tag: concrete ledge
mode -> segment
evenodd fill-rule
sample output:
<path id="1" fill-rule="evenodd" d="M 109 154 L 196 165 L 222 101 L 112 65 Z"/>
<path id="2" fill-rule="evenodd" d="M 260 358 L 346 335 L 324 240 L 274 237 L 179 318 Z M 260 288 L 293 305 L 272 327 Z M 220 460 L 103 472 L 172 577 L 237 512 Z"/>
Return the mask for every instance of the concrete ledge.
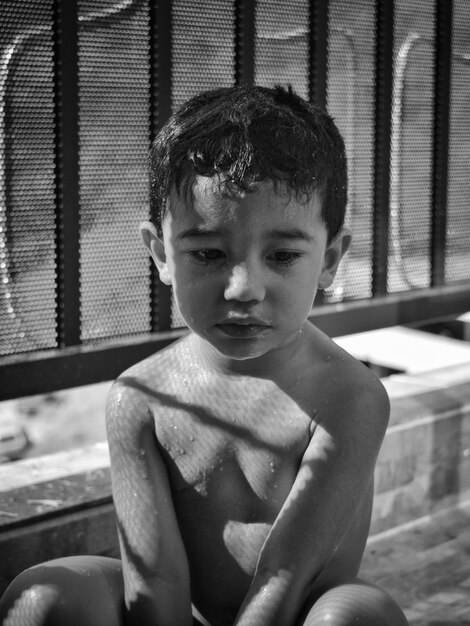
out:
<path id="1" fill-rule="evenodd" d="M 63 509 L 55 515 L 45 519 L 32 517 L 23 525 L 4 528 L 0 531 L 0 552 L 2 556 L 2 563 L 0 581 L 0 596 L 14 577 L 25 569 L 42 562 L 59 557 L 84 554 L 92 554 L 119 557 L 119 552 L 114 511 L 114 507 L 109 497 L 110 502 L 97 504 L 89 500 L 83 507 L 72 512 Z"/>
<path id="2" fill-rule="evenodd" d="M 338 337 L 334 338 L 335 342 L 359 360 L 410 374 L 420 374 L 458 365 L 470 364 L 470 343 L 463 341 L 401 326 L 393 327 Z"/>
<path id="3" fill-rule="evenodd" d="M 72 452 L 70 466 L 64 469 L 67 452 L 34 460 L 21 461 L 0 467 L 4 480 L 0 497 L 0 553 L 2 557 L 0 580 L 0 594 L 18 573 L 35 564 L 58 557 L 79 554 L 96 554 L 114 556 L 119 554 L 114 507 L 112 501 L 109 467 L 97 467 L 91 470 L 84 470 L 88 458 L 92 464 L 108 458 L 106 446 L 100 445 L 97 450 L 87 449 Z M 82 466 L 80 473 L 73 473 L 79 459 Z M 50 477 L 61 470 L 66 475 Z M 30 473 L 29 484 L 25 484 L 28 469 Z M 36 465 L 35 474 L 31 473 L 31 465 Z M 40 480 L 46 474 L 50 480 Z"/>
<path id="4" fill-rule="evenodd" d="M 375 494 L 371 535 L 454 506 L 470 499 L 470 366 L 466 364 L 432 372 L 431 376 L 393 376 L 383 381 L 391 397 L 391 420 L 378 460 L 375 477 Z"/>

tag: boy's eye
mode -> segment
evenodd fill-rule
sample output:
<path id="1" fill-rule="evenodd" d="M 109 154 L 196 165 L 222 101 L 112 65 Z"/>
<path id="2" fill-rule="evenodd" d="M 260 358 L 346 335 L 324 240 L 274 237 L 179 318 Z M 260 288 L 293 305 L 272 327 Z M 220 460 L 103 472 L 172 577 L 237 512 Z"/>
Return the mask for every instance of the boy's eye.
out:
<path id="1" fill-rule="evenodd" d="M 279 264 L 284 265 L 289 265 L 296 261 L 301 256 L 301 252 L 289 251 L 277 251 L 271 254 L 267 257 Z"/>
<path id="2" fill-rule="evenodd" d="M 215 249 L 200 249 L 198 250 L 194 250 L 190 252 L 191 256 L 198 261 L 206 264 L 212 262 L 220 260 L 224 255 L 222 251 Z"/>

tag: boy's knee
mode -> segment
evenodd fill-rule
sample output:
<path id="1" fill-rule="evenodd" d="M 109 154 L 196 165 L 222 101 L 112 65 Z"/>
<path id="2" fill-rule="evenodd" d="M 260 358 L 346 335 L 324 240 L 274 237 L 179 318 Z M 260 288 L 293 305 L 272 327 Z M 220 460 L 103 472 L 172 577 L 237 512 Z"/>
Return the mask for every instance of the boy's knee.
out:
<path id="1" fill-rule="evenodd" d="M 118 625 L 121 621 L 122 597 L 122 586 L 119 566 L 112 567 L 110 563 L 105 563 L 105 567 L 101 568 L 101 563 L 96 564 L 91 560 L 87 561 L 78 557 L 67 559 L 61 559 L 33 567 L 20 574 L 9 586 L 0 602 L 0 623 L 4 626 L 47 626 L 83 624 Z"/>
<path id="2" fill-rule="evenodd" d="M 327 591 L 314 603 L 303 622 L 303 626 L 329 626 L 333 625 L 338 626 L 407 626 L 408 623 L 404 614 L 398 605 L 386 592 L 374 586 L 358 580 L 348 583 L 342 584 Z"/>
<path id="3" fill-rule="evenodd" d="M 40 568 L 32 568 L 25 571 L 15 578 L 6 591 L 0 601 L 0 623 L 4 626 L 41 626 L 45 624 L 53 624 L 55 620 L 54 616 L 58 614 L 56 608 L 61 606 L 62 594 L 60 586 L 49 577 L 44 577 Z"/>

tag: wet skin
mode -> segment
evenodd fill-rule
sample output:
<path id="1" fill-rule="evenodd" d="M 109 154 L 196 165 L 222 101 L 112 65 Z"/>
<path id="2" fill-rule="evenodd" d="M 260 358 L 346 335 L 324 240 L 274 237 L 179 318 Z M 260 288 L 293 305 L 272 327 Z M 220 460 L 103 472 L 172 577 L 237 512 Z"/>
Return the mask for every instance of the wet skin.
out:
<path id="1" fill-rule="evenodd" d="M 357 575 L 370 521 L 373 470 L 388 418 L 388 401 L 379 380 L 307 321 L 317 288 L 329 286 L 348 242 L 347 234 L 328 244 L 317 197 L 305 204 L 275 192 L 270 185 L 262 185 L 254 192 L 241 195 L 218 192 L 211 179 L 199 179 L 191 206 L 174 196 L 163 230 L 163 243 L 149 224 L 143 227 L 144 241 L 153 255 L 163 281 L 173 286 L 178 306 L 191 331 L 186 338 L 127 371 L 115 385 L 109 398 L 107 423 L 112 463 L 113 489 L 120 532 L 127 604 L 135 623 L 150 613 L 158 623 L 191 623 L 191 601 L 210 624 L 295 624 L 305 605 L 326 589 Z"/>
<path id="2" fill-rule="evenodd" d="M 144 525 L 154 519 L 152 487 L 153 476 L 149 457 L 157 453 L 163 460 L 169 479 L 172 500 L 191 573 L 191 597 L 199 611 L 213 624 L 232 624 L 250 586 L 262 546 L 271 527 L 292 489 L 302 458 L 315 431 L 316 420 L 327 414 L 331 386 L 319 383 L 314 395 L 307 387 L 315 385 L 315 377 L 310 375 L 284 381 L 285 391 L 275 381 L 253 377 L 232 377 L 203 370 L 192 350 L 193 337 L 188 337 L 122 377 L 115 391 L 116 401 L 134 414 L 150 409 L 158 442 L 148 442 L 136 451 L 138 459 L 134 467 L 119 468 L 120 459 L 115 459 L 116 482 L 126 474 L 122 497 L 131 499 L 124 506 L 122 526 L 136 545 L 136 552 L 145 554 L 152 540 L 152 529 L 136 528 L 136 511 L 145 516 Z M 332 586 L 357 574 L 369 526 L 372 491 L 370 482 L 361 501 L 351 514 L 355 518 L 329 564 L 322 563 L 316 585 L 317 590 Z M 323 371 L 333 377 L 354 367 L 343 354 L 331 349 L 322 338 Z M 136 498 L 147 498 L 140 511 Z M 158 391 L 154 387 L 155 377 L 160 381 Z"/>

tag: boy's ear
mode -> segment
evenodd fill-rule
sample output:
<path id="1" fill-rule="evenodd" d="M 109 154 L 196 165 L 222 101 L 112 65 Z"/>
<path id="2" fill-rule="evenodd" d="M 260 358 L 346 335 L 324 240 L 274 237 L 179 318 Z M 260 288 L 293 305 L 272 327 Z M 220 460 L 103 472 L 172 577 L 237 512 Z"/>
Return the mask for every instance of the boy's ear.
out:
<path id="1" fill-rule="evenodd" d="M 339 234 L 335 238 L 327 247 L 325 252 L 323 268 L 320 276 L 318 285 L 320 289 L 326 289 L 332 284 L 340 262 L 342 258 L 346 253 L 350 246 L 352 239 L 352 235 L 350 230 L 344 227 Z"/>
<path id="2" fill-rule="evenodd" d="M 156 265 L 160 279 L 165 285 L 171 285 L 171 275 L 169 271 L 163 240 L 159 236 L 156 227 L 149 221 L 145 221 L 140 224 L 140 231 L 143 242 L 145 246 L 148 250 Z"/>

